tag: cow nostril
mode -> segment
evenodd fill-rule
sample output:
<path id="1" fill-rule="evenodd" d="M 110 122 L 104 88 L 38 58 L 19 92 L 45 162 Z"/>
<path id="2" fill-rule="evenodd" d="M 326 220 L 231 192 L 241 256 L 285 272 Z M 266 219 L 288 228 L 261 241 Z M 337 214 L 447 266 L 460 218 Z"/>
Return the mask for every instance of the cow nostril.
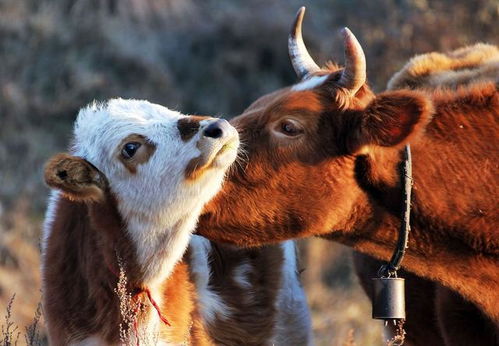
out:
<path id="1" fill-rule="evenodd" d="M 219 120 L 210 124 L 204 129 L 203 134 L 205 137 L 216 138 L 220 138 L 224 135 L 224 131 L 222 126 L 222 122 Z"/>

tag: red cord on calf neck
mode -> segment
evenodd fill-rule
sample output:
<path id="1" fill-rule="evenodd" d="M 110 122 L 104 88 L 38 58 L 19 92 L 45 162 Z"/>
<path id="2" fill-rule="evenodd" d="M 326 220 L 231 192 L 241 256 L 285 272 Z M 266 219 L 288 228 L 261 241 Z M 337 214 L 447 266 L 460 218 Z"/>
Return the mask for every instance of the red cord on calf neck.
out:
<path id="1" fill-rule="evenodd" d="M 159 317 L 163 323 L 169 326 L 171 326 L 170 322 L 163 316 L 160 309 L 158 305 L 152 297 L 150 290 L 148 288 L 144 288 L 139 291 L 136 295 L 137 296 L 144 292 L 146 293 L 148 298 L 150 302 L 157 312 L 157 313 Z M 119 278 L 120 274 L 114 270 L 114 268 L 106 261 L 105 261 L 109 271 L 117 277 Z"/>
<path id="2" fill-rule="evenodd" d="M 152 305 L 156 310 L 159 317 L 163 323 L 169 326 L 171 326 L 170 322 L 163 316 L 161 312 L 159 307 L 155 301 L 152 297 L 149 289 L 147 288 L 143 289 L 146 293 L 149 300 Z"/>
<path id="3" fill-rule="evenodd" d="M 171 326 L 170 322 L 163 316 L 160 309 L 158 305 L 152 297 L 150 290 L 148 288 L 144 288 L 135 294 L 135 297 L 139 297 L 138 296 L 143 293 L 146 293 L 148 299 L 151 304 L 157 312 L 158 315 L 161 321 L 168 326 Z M 137 339 L 136 344 L 136 346 L 140 346 L 139 334 L 138 325 L 138 319 L 136 318 L 133 325 L 135 333 Z M 136 314 L 138 310 L 138 307 L 135 311 Z"/>
<path id="4" fill-rule="evenodd" d="M 139 291 L 133 296 L 136 297 L 145 292 L 149 301 L 156 311 L 161 321 L 168 326 L 171 326 L 170 322 L 162 315 L 160 308 L 156 302 L 152 297 L 150 290 L 147 288 L 139 289 Z M 136 346 L 140 346 L 139 334 L 138 325 L 138 319 L 136 318 L 133 325 L 134 331 L 137 339 Z M 109 271 L 118 278 L 120 277 L 120 274 L 116 271 L 114 269 L 109 263 L 110 262 L 105 261 Z M 138 307 L 137 307 L 134 312 L 135 315 L 138 311 Z"/>

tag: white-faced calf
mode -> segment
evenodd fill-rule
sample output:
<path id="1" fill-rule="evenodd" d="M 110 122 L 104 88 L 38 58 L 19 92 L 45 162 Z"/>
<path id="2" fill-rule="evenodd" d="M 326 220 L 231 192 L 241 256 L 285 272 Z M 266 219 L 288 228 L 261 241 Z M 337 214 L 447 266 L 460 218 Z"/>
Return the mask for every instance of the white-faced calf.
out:
<path id="1" fill-rule="evenodd" d="M 138 313 L 137 329 L 156 342 L 206 344 L 210 342 L 195 306 L 196 292 L 185 262 L 180 262 L 203 206 L 220 188 L 226 171 L 236 158 L 239 141 L 237 131 L 224 120 L 202 117 L 187 116 L 144 101 L 115 99 L 103 104 L 95 104 L 81 110 L 75 125 L 71 154 L 57 154 L 46 164 L 45 179 L 48 185 L 57 190 L 51 197 L 44 229 L 42 274 L 43 278 L 43 305 L 51 343 L 55 345 L 76 344 L 114 344 L 120 342 L 119 329 L 121 318 L 118 296 L 114 291 L 118 278 L 120 258 L 127 277 L 127 288 L 134 299 L 142 299 L 144 306 Z"/>

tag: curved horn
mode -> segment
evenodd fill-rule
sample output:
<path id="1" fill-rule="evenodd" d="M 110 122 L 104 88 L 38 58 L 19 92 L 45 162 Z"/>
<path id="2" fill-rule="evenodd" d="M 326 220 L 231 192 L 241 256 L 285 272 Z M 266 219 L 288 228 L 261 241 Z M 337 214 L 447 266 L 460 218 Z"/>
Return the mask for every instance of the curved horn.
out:
<path id="1" fill-rule="evenodd" d="M 293 26 L 288 38 L 288 46 L 289 54 L 294 69 L 298 77 L 301 79 L 308 77 L 313 73 L 320 70 L 319 66 L 314 61 L 309 54 L 303 41 L 302 32 L 302 23 L 305 12 L 305 7 L 301 7 L 297 13 Z"/>
<path id="2" fill-rule="evenodd" d="M 344 53 L 345 57 L 345 67 L 338 83 L 345 88 L 349 90 L 351 94 L 355 94 L 366 81 L 366 62 L 363 50 L 359 42 L 350 30 L 345 27 L 342 31 L 344 38 L 344 43 L 345 49 Z"/>

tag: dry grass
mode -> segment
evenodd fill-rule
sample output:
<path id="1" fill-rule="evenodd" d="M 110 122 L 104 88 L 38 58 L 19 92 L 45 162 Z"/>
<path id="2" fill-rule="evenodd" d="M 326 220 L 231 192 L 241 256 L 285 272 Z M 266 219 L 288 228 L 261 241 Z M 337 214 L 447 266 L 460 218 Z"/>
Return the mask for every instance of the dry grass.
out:
<path id="1" fill-rule="evenodd" d="M 10 346 L 17 345 L 19 339 L 20 333 L 18 326 L 12 321 L 12 309 L 13 303 L 15 299 L 15 293 L 9 301 L 6 309 L 6 313 L 4 317 L 5 318 L 4 323 L 1 327 L 1 332 L 2 340 L 0 340 L 2 346 Z"/>
<path id="2" fill-rule="evenodd" d="M 117 260 L 119 268 L 119 276 L 117 285 L 115 291 L 119 299 L 121 320 L 119 327 L 119 336 L 121 345 L 132 346 L 140 345 L 147 346 L 153 346 L 158 344 L 159 334 L 146 330 L 140 323 L 140 314 L 146 311 L 146 300 L 143 294 L 136 295 L 134 296 L 128 289 L 128 280 L 126 275 L 125 266 L 121 259 L 118 256 Z"/>
<path id="3" fill-rule="evenodd" d="M 403 345 L 405 341 L 405 337 L 406 333 L 404 329 L 404 322 L 403 320 L 399 320 L 396 324 L 396 329 L 395 334 L 391 339 L 387 341 L 386 345 L 389 346 L 399 346 Z"/>
<path id="4" fill-rule="evenodd" d="M 10 313 L 11 321 L 21 328 L 31 325 L 41 298 L 40 291 L 40 269 L 39 252 L 38 247 L 28 240 L 22 234 L 21 230 L 15 231 L 3 232 L 0 224 L 0 313 L 6 311 L 12 296 L 15 292 L 16 296 L 15 303 L 11 305 Z M 24 224 L 24 222 L 19 222 L 19 224 Z M 34 229 L 35 224 L 31 225 Z"/>
<path id="5" fill-rule="evenodd" d="M 1 324 L 0 346 L 13 346 L 18 345 L 21 332 L 17 323 L 13 319 L 13 312 L 15 297 L 15 293 L 10 299 L 7 305 L 3 323 Z M 24 334 L 24 339 L 25 345 L 34 346 L 39 346 L 46 345 L 47 341 L 40 333 L 41 320 L 42 316 L 41 311 L 41 304 L 39 304 L 36 310 L 31 324 L 25 327 Z"/>
<path id="6" fill-rule="evenodd" d="M 41 303 L 39 303 L 35 312 L 32 323 L 25 328 L 25 341 L 27 345 L 34 346 L 41 346 L 45 344 L 40 332 L 40 329 L 43 328 L 42 321 L 41 322 L 42 314 L 42 308 Z"/>
<path id="7" fill-rule="evenodd" d="M 137 340 L 141 340 L 137 329 L 139 313 L 144 310 L 144 305 L 142 301 L 142 297 L 136 297 L 139 299 L 134 299 L 134 298 L 127 288 L 128 282 L 122 261 L 118 258 L 119 272 L 119 278 L 115 292 L 119 299 L 121 319 L 121 322 L 119 326 L 119 330 L 120 342 L 124 345 L 129 346 L 133 346 L 137 345 Z"/>

